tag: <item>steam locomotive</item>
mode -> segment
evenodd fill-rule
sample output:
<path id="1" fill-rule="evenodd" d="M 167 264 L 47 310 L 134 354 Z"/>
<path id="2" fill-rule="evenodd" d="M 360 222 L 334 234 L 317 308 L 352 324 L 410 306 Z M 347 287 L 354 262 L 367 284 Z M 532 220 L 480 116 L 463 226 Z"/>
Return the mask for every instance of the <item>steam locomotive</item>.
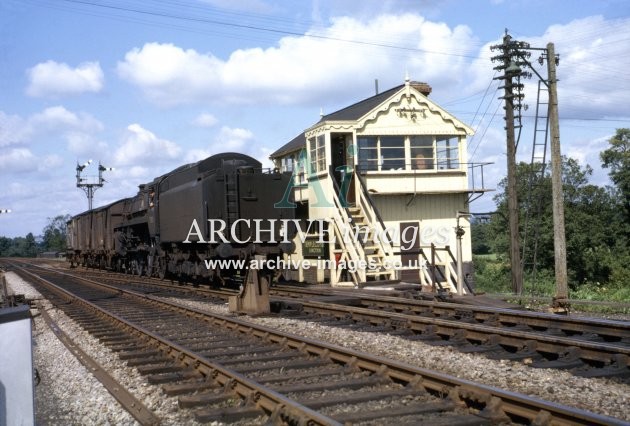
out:
<path id="1" fill-rule="evenodd" d="M 186 164 L 139 187 L 137 195 L 74 216 L 67 223 L 67 257 L 71 264 L 135 274 L 164 278 L 168 275 L 195 282 L 207 282 L 218 285 L 227 285 L 244 272 L 229 268 L 209 267 L 211 259 L 245 259 L 253 255 L 271 257 L 290 250 L 288 230 L 280 226 L 266 226 L 264 239 L 248 225 L 266 220 L 269 224 L 286 223 L 294 217 L 294 208 L 277 208 L 273 205 L 282 199 L 291 178 L 291 174 L 263 170 L 260 162 L 246 155 L 237 153 L 221 153 L 192 164 Z M 214 229 L 216 222 L 223 226 Z"/>

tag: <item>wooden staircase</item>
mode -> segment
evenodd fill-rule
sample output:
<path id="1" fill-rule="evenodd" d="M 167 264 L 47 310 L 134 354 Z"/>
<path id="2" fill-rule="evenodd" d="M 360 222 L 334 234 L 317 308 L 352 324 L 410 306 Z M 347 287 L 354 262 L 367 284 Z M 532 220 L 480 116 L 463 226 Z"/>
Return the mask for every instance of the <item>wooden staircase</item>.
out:
<path id="1" fill-rule="evenodd" d="M 398 271 L 391 266 L 401 253 L 395 254 L 384 223 L 369 194 L 361 176 L 355 172 L 356 186 L 354 201 L 349 206 L 344 197 L 339 197 L 339 188 L 331 169 L 327 177 L 319 181 L 327 197 L 332 197 L 333 205 L 328 211 L 328 234 L 335 241 L 329 245 L 329 259 L 337 266 L 330 269 L 330 286 L 346 286 L 357 287 L 370 281 L 393 280 L 398 279 Z M 423 285 L 433 287 L 436 291 L 440 290 L 455 293 L 457 282 L 457 263 L 449 247 L 420 247 L 419 259 L 426 262 L 427 267 L 419 269 L 418 277 Z M 470 285 L 465 282 L 464 293 L 472 293 Z M 310 236 L 317 237 L 317 233 Z M 348 265 L 355 266 L 350 269 Z"/>
<path id="2" fill-rule="evenodd" d="M 433 291 L 446 291 L 455 294 L 457 291 L 457 261 L 452 252 L 449 246 L 441 247 L 437 247 L 433 244 L 427 248 L 427 246 L 421 247 L 420 256 L 425 262 L 426 268 L 421 269 L 420 281 L 423 286 L 431 286 Z M 475 294 L 466 277 L 463 277 L 463 288 L 464 294 Z"/>
<path id="3" fill-rule="evenodd" d="M 386 263 L 393 255 L 392 243 L 381 237 L 386 236 L 385 227 L 368 195 L 367 190 L 357 190 L 355 203 L 351 207 L 341 202 L 339 195 L 339 188 L 330 169 L 328 178 L 330 194 L 332 194 L 334 207 L 332 211 L 331 222 L 335 243 L 331 255 L 336 261 L 338 265 L 354 265 L 353 268 L 341 268 L 331 271 L 331 286 L 351 284 L 357 286 L 368 281 L 396 279 L 396 270 L 387 267 Z M 346 282 L 345 277 L 351 280 Z"/>
<path id="4" fill-rule="evenodd" d="M 386 268 L 387 252 L 386 254 L 384 245 L 374 241 L 379 238 L 376 225 L 370 222 L 359 206 L 347 207 L 352 223 L 351 233 L 352 239 L 363 245 L 364 259 L 368 265 L 366 272 L 366 281 L 388 279 L 395 279 L 395 271 Z"/>

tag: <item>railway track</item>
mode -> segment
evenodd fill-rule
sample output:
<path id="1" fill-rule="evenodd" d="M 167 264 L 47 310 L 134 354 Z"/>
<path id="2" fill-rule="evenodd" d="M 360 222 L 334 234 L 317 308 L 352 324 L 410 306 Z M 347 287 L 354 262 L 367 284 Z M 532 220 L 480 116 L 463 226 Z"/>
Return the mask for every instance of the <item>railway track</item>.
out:
<path id="1" fill-rule="evenodd" d="M 537 312 L 443 302 L 394 297 L 372 292 L 362 292 L 332 291 L 325 289 L 296 288 L 288 286 L 276 286 L 270 291 L 273 295 L 291 298 L 304 299 L 318 297 L 346 295 L 348 302 L 355 306 L 391 312 L 402 313 L 430 318 L 438 318 L 510 328 L 541 332 L 553 335 L 581 338 L 587 340 L 630 345 L 630 323 L 618 321 L 588 318 L 590 319 Z"/>
<path id="2" fill-rule="evenodd" d="M 386 296 L 367 292 L 352 292 L 327 289 L 311 289 L 288 286 L 276 286 L 271 289 L 272 300 L 280 314 L 312 321 L 326 322 L 335 321 L 336 325 L 397 334 L 413 340 L 420 340 L 433 345 L 449 345 L 462 352 L 482 354 L 488 358 L 521 361 L 533 368 L 551 368 L 564 369 L 583 377 L 630 377 L 630 322 L 577 318 L 542 313 Z M 91 274 L 114 285 L 150 294 L 220 301 L 235 293 L 228 290 L 216 290 L 169 284 L 154 280 L 95 272 Z"/>
<path id="3" fill-rule="evenodd" d="M 203 312 L 160 300 L 153 296 L 87 282 L 76 277 L 38 270 L 36 274 L 29 272 L 28 277 L 64 311 L 142 372 L 150 383 L 160 384 L 165 393 L 179 396 L 180 407 L 195 407 L 195 415 L 199 421 L 221 420 L 225 421 L 282 422 L 293 424 L 330 424 L 353 423 L 378 424 L 384 420 L 405 424 L 495 424 L 499 422 L 552 424 L 623 424 L 622 421 L 520 395 L 367 354 L 258 326 L 234 318 Z M 18 268 L 17 273 L 28 274 Z"/>
<path id="4" fill-rule="evenodd" d="M 315 315 L 330 315 L 340 320 L 373 325 L 377 327 L 409 330 L 413 338 L 439 345 L 449 344 L 463 352 L 481 353 L 493 359 L 525 360 L 533 368 L 556 368 L 567 369 L 580 376 L 587 377 L 630 377 L 630 322 L 566 317 L 557 315 L 515 310 L 400 298 L 357 293 L 347 294 L 317 290 L 286 287 L 274 287 L 270 293 L 278 300 L 282 300 L 290 306 L 293 300 L 297 300 L 297 309 L 306 314 Z"/>

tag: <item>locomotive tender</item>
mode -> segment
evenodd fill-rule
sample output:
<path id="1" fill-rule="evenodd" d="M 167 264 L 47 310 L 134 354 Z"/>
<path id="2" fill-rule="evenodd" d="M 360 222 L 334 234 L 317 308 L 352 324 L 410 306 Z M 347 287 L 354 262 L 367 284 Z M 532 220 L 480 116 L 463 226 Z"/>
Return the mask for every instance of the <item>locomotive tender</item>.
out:
<path id="1" fill-rule="evenodd" d="M 282 198 L 291 178 L 290 174 L 263 170 L 260 162 L 246 155 L 237 153 L 221 153 L 192 164 L 186 164 L 139 187 L 137 195 L 74 216 L 67 224 L 67 256 L 71 264 L 163 278 L 168 274 L 184 279 L 224 285 L 241 271 L 212 269 L 207 267 L 206 261 L 219 258 L 245 258 L 253 254 L 274 257 L 291 248 L 278 242 L 286 239 L 288 230 L 271 227 L 264 241 L 256 241 L 246 224 L 258 220 L 278 221 L 294 218 L 294 208 L 277 208 L 273 205 Z M 207 243 L 211 219 L 219 219 L 232 231 L 218 244 Z M 202 234 L 189 241 L 191 224 L 196 222 Z"/>

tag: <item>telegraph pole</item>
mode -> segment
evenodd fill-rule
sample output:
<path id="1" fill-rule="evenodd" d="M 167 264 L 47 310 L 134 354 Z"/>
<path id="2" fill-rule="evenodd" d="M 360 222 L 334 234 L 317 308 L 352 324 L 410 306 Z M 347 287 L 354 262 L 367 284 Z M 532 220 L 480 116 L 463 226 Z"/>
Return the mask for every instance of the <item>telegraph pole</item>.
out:
<path id="1" fill-rule="evenodd" d="M 521 72 L 519 65 L 519 59 L 517 54 L 518 42 L 513 42 L 510 35 L 506 32 L 501 45 L 492 46 L 492 50 L 500 49 L 502 53 L 492 59 L 502 61 L 495 69 L 504 71 L 504 75 L 496 78 L 504 81 L 504 95 L 505 107 L 507 158 L 507 194 L 511 275 L 512 289 L 515 294 L 522 294 L 523 286 L 523 277 L 520 256 L 519 215 L 519 208 L 516 187 L 516 147 L 514 127 L 514 99 L 517 98 L 520 113 L 520 100 L 523 96 L 520 92 L 521 84 L 515 85 L 512 81 L 514 77 L 520 76 Z M 519 93 L 515 95 L 513 89 L 517 87 Z"/>
<path id="2" fill-rule="evenodd" d="M 522 290 L 522 270 L 520 264 L 520 257 L 518 233 L 518 207 L 516 195 L 515 174 L 514 118 L 515 100 L 518 104 L 519 114 L 523 95 L 519 92 L 522 88 L 520 81 L 513 85 L 513 78 L 528 74 L 521 71 L 520 65 L 525 65 L 535 73 L 548 88 L 549 96 L 548 114 L 550 123 L 552 186 L 552 200 L 554 235 L 554 249 L 556 293 L 553 299 L 552 310 L 559 312 L 566 312 L 568 295 L 564 211 L 564 201 L 562 183 L 562 163 L 560 147 L 556 69 L 559 60 L 553 43 L 548 43 L 546 48 L 534 48 L 524 42 L 512 41 L 506 30 L 502 45 L 491 46 L 491 50 L 501 49 L 502 54 L 492 58 L 492 62 L 499 59 L 502 63 L 494 69 L 504 70 L 504 75 L 496 79 L 504 79 L 506 120 L 508 173 L 507 191 L 508 203 L 508 217 L 510 228 L 510 250 L 513 290 L 520 294 Z M 543 78 L 532 66 L 528 59 L 531 55 L 530 50 L 544 51 L 539 60 L 540 65 L 547 59 L 547 79 Z M 513 88 L 517 88 L 517 94 L 513 94 Z M 515 259 L 518 259 L 518 268 Z"/>
<path id="3" fill-rule="evenodd" d="M 554 249 L 556 292 L 553 302 L 552 309 L 561 311 L 565 310 L 564 303 L 558 300 L 568 299 L 566 248 L 564 212 L 564 201 L 562 183 L 562 163 L 560 145 L 557 88 L 556 68 L 557 60 L 553 43 L 547 43 L 547 57 L 549 100 L 550 137 L 551 147 L 552 191 L 553 224 L 554 230 Z"/>

